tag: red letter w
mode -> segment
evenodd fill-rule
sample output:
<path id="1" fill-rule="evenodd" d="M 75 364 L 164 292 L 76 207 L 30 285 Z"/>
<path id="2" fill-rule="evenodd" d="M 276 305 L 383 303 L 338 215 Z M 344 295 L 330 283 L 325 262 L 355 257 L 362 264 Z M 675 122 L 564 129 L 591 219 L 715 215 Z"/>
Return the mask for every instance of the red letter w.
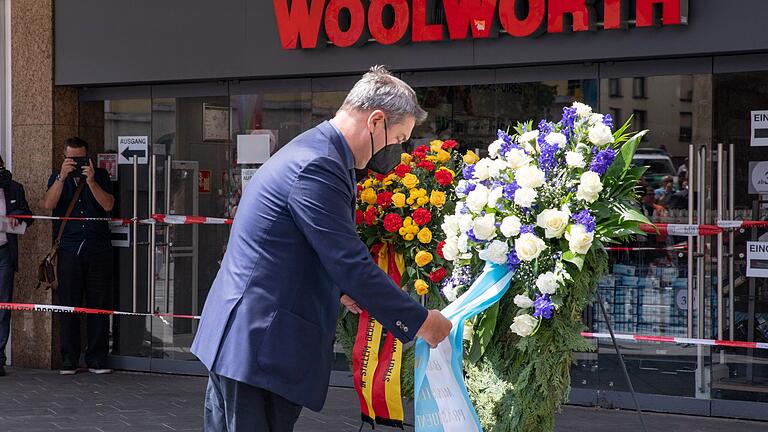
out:
<path id="1" fill-rule="evenodd" d="M 273 0 L 278 27 L 282 46 L 283 49 L 296 49 L 299 45 L 300 40 L 300 48 L 316 48 L 318 39 L 321 28 L 322 18 L 326 1 L 324 0 L 292 0 L 289 11 L 288 0 Z M 308 8 L 307 1 L 312 5 Z"/>
<path id="2" fill-rule="evenodd" d="M 474 38 L 488 38 L 495 27 L 494 23 L 497 0 L 443 0 L 450 40 L 466 39 L 468 27 L 472 28 L 472 34 Z"/>

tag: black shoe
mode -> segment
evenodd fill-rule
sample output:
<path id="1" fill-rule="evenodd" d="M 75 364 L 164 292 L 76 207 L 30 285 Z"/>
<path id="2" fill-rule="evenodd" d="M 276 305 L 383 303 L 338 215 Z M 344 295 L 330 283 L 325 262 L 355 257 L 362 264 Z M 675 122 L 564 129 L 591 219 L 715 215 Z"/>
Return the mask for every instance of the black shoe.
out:
<path id="1" fill-rule="evenodd" d="M 4 366 L 2 365 L 0 365 L 0 377 L 5 376 L 6 376 L 6 372 Z"/>

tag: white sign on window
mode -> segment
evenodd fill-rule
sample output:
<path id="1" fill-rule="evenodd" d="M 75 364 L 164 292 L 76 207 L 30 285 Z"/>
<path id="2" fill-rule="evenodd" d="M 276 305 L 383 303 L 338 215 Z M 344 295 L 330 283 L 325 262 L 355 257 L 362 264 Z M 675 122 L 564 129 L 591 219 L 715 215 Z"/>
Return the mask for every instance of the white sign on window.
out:
<path id="1" fill-rule="evenodd" d="M 768 277 L 768 242 L 747 242 L 747 277 L 759 277 L 763 278 Z"/>
<path id="2" fill-rule="evenodd" d="M 751 111 L 751 146 L 755 147 L 760 146 L 768 146 L 768 110 Z"/>

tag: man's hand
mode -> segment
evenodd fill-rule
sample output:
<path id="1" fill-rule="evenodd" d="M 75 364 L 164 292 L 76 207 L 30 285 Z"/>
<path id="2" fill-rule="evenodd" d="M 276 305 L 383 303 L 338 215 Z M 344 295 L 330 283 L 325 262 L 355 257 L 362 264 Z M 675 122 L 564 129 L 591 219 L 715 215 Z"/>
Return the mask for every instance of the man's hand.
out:
<path id="1" fill-rule="evenodd" d="M 83 175 L 86 177 L 86 181 L 88 185 L 93 185 L 95 182 L 95 172 L 94 167 L 92 163 L 92 160 L 88 159 L 89 164 L 88 165 L 83 167 L 82 170 Z"/>
<path id="2" fill-rule="evenodd" d="M 357 302 L 350 297 L 346 295 L 342 295 L 341 299 L 340 300 L 342 304 L 346 307 L 348 311 L 354 314 L 358 314 L 362 312 L 362 310 L 357 303 Z"/>
<path id="3" fill-rule="evenodd" d="M 62 181 L 67 178 L 68 175 L 75 170 L 77 165 L 75 161 L 73 159 L 67 158 L 63 161 L 63 162 L 61 166 L 60 175 Z"/>
<path id="4" fill-rule="evenodd" d="M 434 348 L 449 335 L 453 324 L 437 310 L 430 310 L 426 319 L 422 326 L 418 331 L 416 336 L 423 339 L 433 348 Z"/>
<path id="5" fill-rule="evenodd" d="M 20 222 L 18 219 L 14 218 L 6 218 L 8 219 L 8 223 L 10 227 L 15 229 L 18 225 L 19 227 Z"/>

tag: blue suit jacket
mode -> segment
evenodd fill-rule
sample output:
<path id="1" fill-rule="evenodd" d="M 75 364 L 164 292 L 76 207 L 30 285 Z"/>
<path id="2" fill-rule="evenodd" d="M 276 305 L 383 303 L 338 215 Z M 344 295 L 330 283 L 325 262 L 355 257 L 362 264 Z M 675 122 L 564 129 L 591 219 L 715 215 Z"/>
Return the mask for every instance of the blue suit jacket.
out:
<path id="1" fill-rule="evenodd" d="M 213 372 L 278 394 L 293 402 L 320 411 L 326 398 L 333 356 L 333 346 L 341 292 L 348 294 L 398 338 L 406 342 L 413 339 L 426 318 L 427 311 L 396 286 L 386 274 L 375 265 L 367 248 L 357 235 L 354 220 L 354 158 L 343 136 L 330 123 L 325 122 L 294 139 L 262 166 L 248 184 L 238 208 L 224 259 L 206 301 L 192 351 Z"/>

